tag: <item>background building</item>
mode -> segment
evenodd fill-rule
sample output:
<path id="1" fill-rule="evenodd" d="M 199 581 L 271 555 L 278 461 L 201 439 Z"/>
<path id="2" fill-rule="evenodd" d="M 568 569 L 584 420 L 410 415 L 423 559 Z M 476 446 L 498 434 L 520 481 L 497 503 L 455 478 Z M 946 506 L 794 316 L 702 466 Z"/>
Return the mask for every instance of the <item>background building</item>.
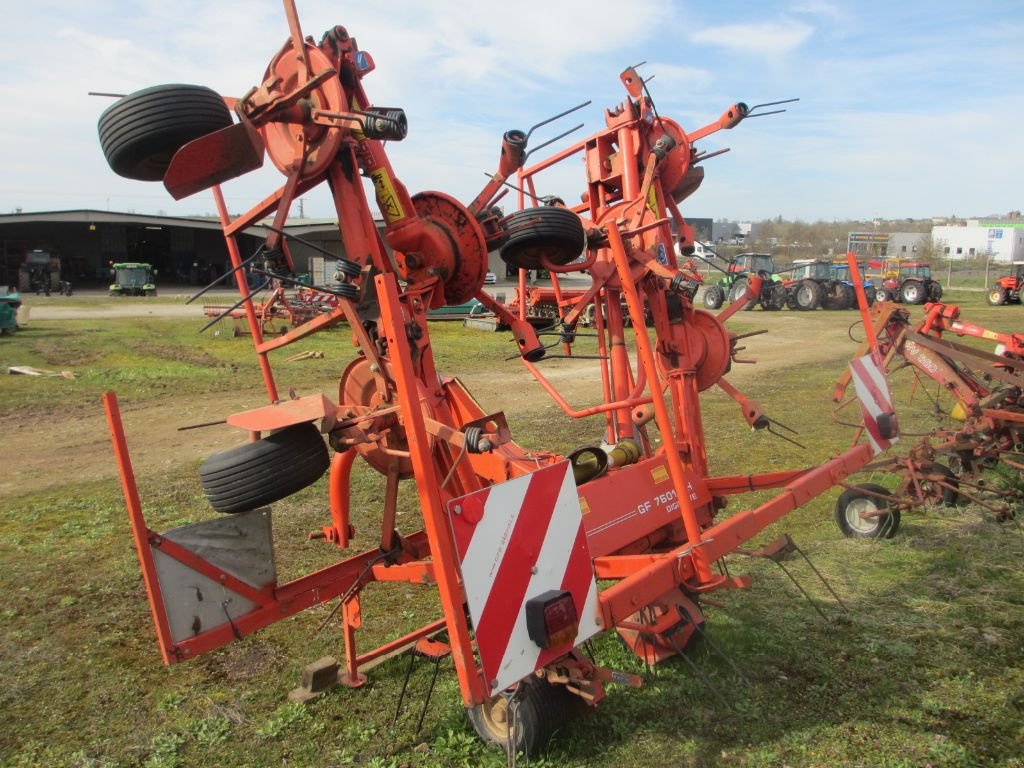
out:
<path id="1" fill-rule="evenodd" d="M 962 226 L 935 226 L 932 231 L 932 237 L 939 253 L 952 260 L 983 259 L 987 261 L 1008 262 L 1024 259 L 1024 220 L 1003 221 L 969 220 Z"/>
<path id="2" fill-rule="evenodd" d="M 228 250 L 219 221 L 213 218 L 185 218 L 143 215 L 91 210 L 62 211 L 0 215 L 0 288 L 18 285 L 19 271 L 31 251 L 46 251 L 60 260 L 61 278 L 79 286 L 104 286 L 110 283 L 110 264 L 125 261 L 147 262 L 156 269 L 160 285 L 206 285 L 230 269 Z M 332 220 L 291 219 L 285 231 L 304 240 L 309 246 L 291 238 L 289 246 L 298 273 L 308 272 L 310 255 L 321 255 L 318 247 L 338 257 L 345 254 L 336 222 Z M 256 225 L 239 233 L 237 237 L 242 258 L 251 256 L 265 239 L 267 231 Z"/>

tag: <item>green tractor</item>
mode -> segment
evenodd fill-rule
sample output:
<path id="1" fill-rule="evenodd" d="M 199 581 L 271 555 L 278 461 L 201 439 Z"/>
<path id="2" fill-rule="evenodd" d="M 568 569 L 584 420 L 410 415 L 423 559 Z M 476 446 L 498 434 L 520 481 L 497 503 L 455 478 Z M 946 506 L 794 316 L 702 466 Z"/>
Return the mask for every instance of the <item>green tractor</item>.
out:
<path id="1" fill-rule="evenodd" d="M 756 275 L 762 278 L 762 285 L 759 297 L 747 302 L 743 309 L 751 310 L 759 303 L 764 310 L 775 311 L 785 307 L 787 294 L 786 288 L 776 270 L 773 258 L 770 254 L 743 253 L 730 260 L 720 283 L 706 287 L 703 294 L 703 305 L 709 309 L 719 309 L 727 299 L 731 302 L 739 299 L 745 294 L 751 275 Z"/>
<path id="2" fill-rule="evenodd" d="M 114 263 L 111 268 L 114 275 L 114 282 L 109 286 L 110 296 L 156 296 L 155 272 L 149 263 Z"/>

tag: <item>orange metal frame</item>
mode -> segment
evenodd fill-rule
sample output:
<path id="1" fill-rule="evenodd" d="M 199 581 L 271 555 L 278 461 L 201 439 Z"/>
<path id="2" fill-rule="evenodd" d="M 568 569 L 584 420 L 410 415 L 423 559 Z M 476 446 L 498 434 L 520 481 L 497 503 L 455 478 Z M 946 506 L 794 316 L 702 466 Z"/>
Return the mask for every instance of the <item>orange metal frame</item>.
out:
<path id="1" fill-rule="evenodd" d="M 271 215 L 280 230 L 296 197 L 324 182 L 331 189 L 345 252 L 364 269 L 353 281 L 362 296 L 375 296 L 380 315 L 370 322 L 350 300 L 272 340 L 265 339 L 253 303 L 243 302 L 270 405 L 231 420 L 255 434 L 291 423 L 320 421 L 335 450 L 328 482 L 331 518 L 316 536 L 342 549 L 350 546 L 349 477 L 360 455 L 387 477 L 379 544 L 290 583 L 255 590 L 150 530 L 145 524 L 114 396 L 104 398 L 136 542 L 165 662 L 174 663 L 210 650 L 313 605 L 341 597 L 347 682 L 362 684 L 360 668 L 445 627 L 465 704 L 483 703 L 490 694 L 477 662 L 446 506 L 450 500 L 563 460 L 553 453 L 525 451 L 511 439 L 502 414 L 486 414 L 457 380 L 444 377 L 435 367 L 426 310 L 474 295 L 508 323 L 523 353 L 523 362 L 570 418 L 604 414 L 603 438 L 610 444 L 633 438 L 641 445 L 640 459 L 579 487 L 596 576 L 617 582 L 599 595 L 602 626 L 636 628 L 636 611 L 679 589 L 691 596 L 748 582 L 715 574 L 711 565 L 781 517 L 842 481 L 871 459 L 868 445 L 856 446 L 819 466 L 752 475 L 714 477 L 709 474 L 699 393 L 717 384 L 740 404 L 743 416 L 753 427 L 765 427 L 763 410 L 725 381 L 736 341 L 723 325 L 743 300 L 716 317 L 692 306 L 696 273 L 676 263 L 674 239 L 692 245 L 692 234 L 677 205 L 698 187 L 703 174 L 693 142 L 718 130 L 732 128 L 748 113 L 743 104 L 729 108 L 718 121 L 687 135 L 675 121 L 657 116 L 636 71 L 622 73 L 629 100 L 605 115 L 607 128 L 527 169 L 515 136 L 507 133 L 497 173 L 469 207 L 435 191 L 410 196 L 391 168 L 381 140 L 370 137 L 364 123 L 372 105 L 361 84 L 373 63 L 340 26 L 328 32 L 319 46 L 303 38 L 292 0 L 283 0 L 291 34 L 260 87 L 231 103 L 248 131 L 239 136 L 258 136 L 286 178 L 283 186 L 245 214 L 230 218 L 219 185 L 232 169 L 190 171 L 187 160 L 203 153 L 205 137 L 181 150 L 167 175 L 182 189 L 197 190 L 211 183 L 241 295 L 247 294 L 235 235 Z M 482 291 L 487 253 L 500 238 L 503 224 L 486 216 L 503 180 L 515 177 L 521 189 L 534 194 L 538 173 L 581 153 L 589 173 L 583 203 L 574 207 L 591 237 L 585 268 L 593 285 L 581 294 L 561 289 L 558 276 L 568 265 L 550 265 L 563 328 L 572 329 L 594 302 L 604 396 L 598 405 L 574 409 L 543 374 L 534 354 L 541 346 L 522 305 L 516 317 Z M 247 615 L 178 643 L 171 642 L 153 563 L 153 548 L 236 590 L 259 606 Z M 360 354 L 343 379 L 339 404 L 322 395 L 290 402 L 284 413 L 269 359 L 272 351 L 345 320 Z M 432 585 L 439 593 L 443 616 L 368 653 L 357 652 L 361 589 L 375 579 Z M 394 531 L 398 482 L 415 481 L 424 528 L 411 536 Z M 588 677 L 598 701 L 606 675 L 568 650 L 551 668 L 552 679 Z M 777 488 L 774 499 L 715 521 L 728 495 Z M 359 174 L 372 179 L 376 201 L 386 220 L 382 239 L 371 216 Z M 479 428 L 489 446 L 478 453 L 468 444 L 467 428 Z M 267 242 L 290 265 L 286 240 L 272 233 Z M 631 322 L 635 359 L 628 352 L 627 318 Z"/>

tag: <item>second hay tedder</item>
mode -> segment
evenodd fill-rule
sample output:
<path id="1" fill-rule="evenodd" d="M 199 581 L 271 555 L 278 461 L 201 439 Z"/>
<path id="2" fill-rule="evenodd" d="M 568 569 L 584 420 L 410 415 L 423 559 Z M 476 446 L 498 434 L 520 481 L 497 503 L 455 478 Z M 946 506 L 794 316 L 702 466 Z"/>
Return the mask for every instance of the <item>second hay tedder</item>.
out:
<path id="1" fill-rule="evenodd" d="M 773 523 L 861 469 L 872 457 L 868 444 L 857 445 L 816 466 L 725 477 L 709 473 L 699 393 L 717 386 L 735 400 L 750 427 L 772 429 L 762 407 L 726 381 L 738 339 L 724 324 L 745 303 L 743 297 L 717 316 L 693 306 L 699 275 L 676 261 L 675 238 L 686 249 L 693 235 L 678 207 L 704 179 L 697 141 L 760 112 L 737 103 L 711 124 L 690 133 L 657 111 L 636 70 L 624 71 L 625 103 L 606 111 L 604 129 L 530 166 L 527 132 L 512 130 L 504 135 L 497 172 L 470 204 L 433 190 L 409 195 L 389 163 L 384 142 L 402 140 L 407 129 L 402 110 L 375 106 L 362 87 L 374 61 L 340 25 L 317 42 L 302 35 L 294 4 L 284 1 L 290 36 L 271 61 L 261 84 L 235 100 L 195 86 L 157 86 L 116 101 L 100 119 L 101 143 L 113 170 L 132 179 L 161 180 L 176 198 L 212 187 L 270 405 L 229 416 L 227 422 L 250 433 L 251 441 L 205 461 L 199 474 L 212 509 L 229 515 L 160 534 L 146 526 L 114 395 L 105 401 L 163 660 L 170 664 L 192 659 L 313 606 L 338 600 L 345 655 L 342 682 L 357 688 L 374 661 L 414 647 L 451 655 L 469 717 L 482 738 L 530 752 L 545 741 L 574 696 L 597 705 L 608 682 L 640 684 L 636 678 L 599 667 L 578 649 L 596 633 L 615 630 L 649 664 L 680 654 L 702 625 L 701 598 L 717 590 L 749 586 L 749 579 L 718 572 L 711 566 Z M 521 361 L 569 418 L 602 417 L 595 445 L 564 456 L 516 444 L 503 413 L 484 411 L 460 382 L 435 367 L 427 310 L 476 297 L 511 328 Z M 247 267 L 273 281 L 295 277 L 283 225 L 296 198 L 323 183 L 331 190 L 345 252 L 337 305 L 273 339 L 264 338 L 243 274 Z M 561 315 L 549 330 L 569 354 L 580 319 L 587 317 L 597 335 L 603 399 L 587 407 L 572 406 L 540 370 L 548 349 L 524 314 L 514 315 L 483 291 L 488 252 L 496 249 L 517 268 L 549 270 L 558 295 L 560 273 L 584 272 L 592 282 L 582 294 L 558 296 Z M 269 505 L 315 482 L 327 472 L 330 516 L 316 536 L 339 553 L 337 563 L 286 583 L 277 583 Z M 335 393 L 282 398 L 270 362 L 272 352 L 346 320 L 356 348 Z M 365 586 L 374 582 L 406 582 L 437 592 L 442 612 L 435 620 L 369 651 L 357 643 Z M 350 478 L 358 459 L 386 477 L 378 535 L 355 552 L 350 515 Z M 522 207 L 542 171 L 569 158 L 583 158 L 587 179 L 579 205 Z M 232 219 L 219 185 L 259 166 L 268 154 L 286 181 L 250 211 Z M 414 483 L 423 529 L 405 535 L 396 531 L 400 483 Z M 243 260 L 234 236 L 272 215 L 274 222 L 259 253 Z M 754 508 L 725 512 L 730 496 L 771 489 L 775 495 Z M 520 210 L 506 216 L 494 206 L 507 180 L 520 188 Z M 362 185 L 367 178 L 386 224 L 379 235 Z M 516 702 L 518 726 L 509 728 L 509 701 Z"/>
<path id="2" fill-rule="evenodd" d="M 910 311 L 889 302 L 878 302 L 864 323 L 869 334 L 854 359 L 874 358 L 879 374 L 887 380 L 906 370 L 911 374 L 911 396 L 928 399 L 932 416 L 946 423 L 923 434 L 912 435 L 904 430 L 904 436 L 921 438 L 903 452 L 887 451 L 864 467 L 863 472 L 876 472 L 898 478 L 893 491 L 869 482 L 848 487 L 837 501 L 836 520 L 844 535 L 858 537 L 892 537 L 899 528 L 902 511 L 922 506 L 968 502 L 987 510 L 997 522 L 1012 519 L 1024 493 L 1017 483 L 992 477 L 992 470 L 1008 470 L 1012 477 L 1024 469 L 1024 334 L 998 332 L 962 319 L 960 307 L 936 302 L 925 304 L 923 319 L 913 323 Z M 843 418 L 844 398 L 856 370 L 852 368 L 841 377 L 833 392 L 838 420 Z M 953 340 L 949 336 L 978 339 L 996 345 L 992 352 Z"/>

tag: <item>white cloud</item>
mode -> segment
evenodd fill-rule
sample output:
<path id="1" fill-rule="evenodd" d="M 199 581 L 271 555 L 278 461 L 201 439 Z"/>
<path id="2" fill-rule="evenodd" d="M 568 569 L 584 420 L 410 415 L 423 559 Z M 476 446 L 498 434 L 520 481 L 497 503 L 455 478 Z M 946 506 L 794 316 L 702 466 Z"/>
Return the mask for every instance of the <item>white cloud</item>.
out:
<path id="1" fill-rule="evenodd" d="M 854 18 L 846 9 L 838 6 L 825 0 L 809 0 L 793 6 L 790 10 L 794 13 L 809 15 L 822 18 L 838 24 L 843 24 L 848 23 Z"/>
<path id="2" fill-rule="evenodd" d="M 796 49 L 809 39 L 814 30 L 811 26 L 799 21 L 789 20 L 780 22 L 767 22 L 725 25 L 714 27 L 708 27 L 691 34 L 690 39 L 694 42 L 723 47 L 738 53 L 747 53 L 771 56 L 781 56 Z"/>
<path id="3" fill-rule="evenodd" d="M 1009 174 L 994 172 L 986 157 L 997 157 L 997 168 L 1020 167 L 1024 160 L 1014 129 L 1024 118 L 1013 99 L 1006 99 L 1024 54 L 1010 42 L 1021 24 L 1008 17 L 996 28 L 968 8 L 939 7 L 926 17 L 893 3 L 861 18 L 859 7 L 836 0 L 787 0 L 739 18 L 734 4 L 634 3 L 625 15 L 616 0 L 523 1 L 513 6 L 483 6 L 469 0 L 393 0 L 385 10 L 376 4 L 338 4 L 337 0 L 296 0 L 304 33 L 318 40 L 329 27 L 342 23 L 379 65 L 363 83 L 372 102 L 407 110 L 410 138 L 387 147 L 396 172 L 411 191 L 438 189 L 465 201 L 475 195 L 496 163 L 502 132 L 524 128 L 590 98 L 594 102 L 578 113 L 536 131 L 533 146 L 582 121 L 585 128 L 538 154 L 535 159 L 603 128 L 602 112 L 626 99 L 618 73 L 641 61 L 659 112 L 691 131 L 713 120 L 738 99 L 753 103 L 791 96 L 803 98 L 787 115 L 759 120 L 706 138 L 698 149 L 734 148 L 708 163 L 706 183 L 686 205 L 689 213 L 748 218 L 779 214 L 809 217 L 1019 208 Z M 0 124 L 0 210 L 92 207 L 193 213 L 213 211 L 208 193 L 175 204 L 160 185 L 120 180 L 105 165 L 96 135 L 96 120 L 109 101 L 85 95 L 90 90 L 125 92 L 167 82 L 198 83 L 236 97 L 260 82 L 267 64 L 289 36 L 280 0 L 250 0 L 244 5 L 196 0 L 36 0 L 7 8 L 10 33 L 0 53 L 0 97 L 18 116 Z M 250 207 L 284 179 L 272 169 L 227 184 L 224 191 L 234 212 Z M 585 181 L 578 163 L 570 161 L 545 172 L 540 191 L 574 199 Z M 319 188 L 306 199 L 306 214 L 329 215 L 330 199 Z M 39 39 L 50 39 L 57 54 L 40 63 Z M 836 46 L 835 35 L 847 35 L 858 42 Z"/>

